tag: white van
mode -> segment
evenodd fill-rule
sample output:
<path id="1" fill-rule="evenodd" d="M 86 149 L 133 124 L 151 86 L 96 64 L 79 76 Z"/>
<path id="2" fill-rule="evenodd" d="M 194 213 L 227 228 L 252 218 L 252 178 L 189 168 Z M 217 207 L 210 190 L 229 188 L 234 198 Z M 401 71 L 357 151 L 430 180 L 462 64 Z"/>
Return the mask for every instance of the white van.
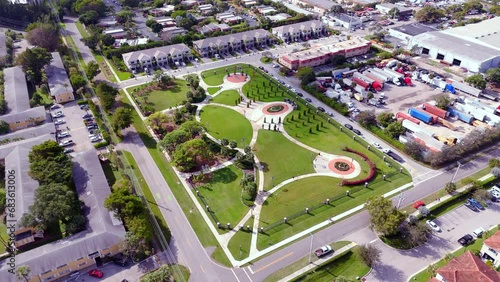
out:
<path id="1" fill-rule="evenodd" d="M 485 231 L 484 228 L 480 227 L 478 228 L 473 231 L 473 235 L 477 238 L 483 237 L 482 236 Z"/>

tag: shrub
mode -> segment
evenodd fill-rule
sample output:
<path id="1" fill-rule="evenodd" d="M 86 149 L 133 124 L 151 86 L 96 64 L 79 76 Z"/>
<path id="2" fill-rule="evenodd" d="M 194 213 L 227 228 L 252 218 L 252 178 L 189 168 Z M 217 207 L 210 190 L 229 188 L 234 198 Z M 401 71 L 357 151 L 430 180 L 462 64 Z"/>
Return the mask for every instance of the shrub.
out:
<path id="1" fill-rule="evenodd" d="M 368 176 L 362 179 L 358 180 L 348 181 L 350 180 L 342 180 L 342 185 L 353 186 L 357 185 L 361 185 L 371 180 L 375 175 L 376 171 L 376 167 L 372 161 L 365 155 L 364 154 L 346 147 L 345 146 L 344 150 L 358 155 L 362 157 L 368 164 L 370 170 Z"/>
<path id="2" fill-rule="evenodd" d="M 104 147 L 108 145 L 108 142 L 107 141 L 104 141 L 100 142 L 96 144 L 94 144 L 94 147 L 97 149 Z"/>

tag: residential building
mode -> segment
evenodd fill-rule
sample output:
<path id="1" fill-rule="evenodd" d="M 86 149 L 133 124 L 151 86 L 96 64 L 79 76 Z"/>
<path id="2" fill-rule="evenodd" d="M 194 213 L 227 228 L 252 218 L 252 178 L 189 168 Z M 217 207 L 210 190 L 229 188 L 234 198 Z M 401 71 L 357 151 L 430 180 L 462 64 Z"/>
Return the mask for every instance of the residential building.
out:
<path id="1" fill-rule="evenodd" d="M 197 5 L 201 5 L 206 3 L 205 2 L 204 0 L 183 0 L 182 2 L 181 0 L 181 5 L 191 8 L 192 8 Z"/>
<path id="2" fill-rule="evenodd" d="M 199 28 L 198 27 L 198 31 L 202 34 L 207 35 L 205 34 L 210 34 L 214 32 L 223 31 L 221 32 L 226 32 L 231 30 L 231 27 L 228 25 L 224 23 L 218 24 L 214 23 L 210 23 L 206 25 Z"/>
<path id="3" fill-rule="evenodd" d="M 116 39 L 120 39 L 126 37 L 127 33 L 123 28 L 119 27 L 113 27 L 103 31 L 103 34 L 112 36 L 112 37 Z"/>
<path id="4" fill-rule="evenodd" d="M 417 47 L 417 52 L 435 59 L 460 67 L 471 72 L 484 72 L 488 69 L 500 66 L 500 17 L 489 19 L 479 23 L 438 31 L 426 32 L 413 37 L 409 41 L 408 48 Z"/>
<path id="5" fill-rule="evenodd" d="M 198 7 L 198 11 L 199 9 L 200 13 L 205 14 L 211 13 L 213 10 L 213 5 L 211 4 L 205 4 L 203 5 L 199 5 Z"/>
<path id="6" fill-rule="evenodd" d="M 382 4 L 378 4 L 374 7 L 382 13 L 388 15 L 389 13 L 392 9 L 396 9 L 399 11 L 399 15 L 389 15 L 389 17 L 394 18 L 403 17 L 407 17 L 412 16 L 413 12 L 413 10 L 400 5 L 396 5 L 391 3 L 380 3 Z"/>
<path id="7" fill-rule="evenodd" d="M 136 70 L 141 69 L 145 67 L 152 67 L 156 65 L 162 65 L 171 64 L 177 62 L 181 62 L 194 59 L 190 49 L 187 45 L 183 44 L 175 44 L 173 45 L 165 46 L 143 50 L 122 54 L 123 60 L 126 66 L 131 70 Z"/>
<path id="8" fill-rule="evenodd" d="M 343 40 L 338 37 L 330 37 L 330 38 L 312 45 L 311 47 L 306 50 L 282 54 L 279 58 L 279 63 L 288 68 L 294 70 L 296 70 L 301 67 L 313 67 L 325 64 L 330 61 L 332 57 L 339 55 L 347 58 L 365 54 L 370 50 L 371 43 L 368 41 L 358 37 L 353 37 L 348 40 Z"/>
<path id="9" fill-rule="evenodd" d="M 114 216 L 112 212 L 104 208 L 104 202 L 111 192 L 95 150 L 91 149 L 85 152 L 78 153 L 73 156 L 73 160 L 76 164 L 74 171 L 74 180 L 78 197 L 85 204 L 87 225 L 85 230 L 71 236 L 15 255 L 16 265 L 27 265 L 30 269 L 31 282 L 51 281 L 62 279 L 75 272 L 95 265 L 102 266 L 103 258 L 115 255 L 121 251 L 121 245 L 124 240 L 125 230 L 121 221 Z M 38 144 L 51 135 L 36 138 L 28 144 L 21 141 L 13 144 L 22 143 L 10 149 L 6 158 L 6 169 L 18 169 L 28 177 L 29 164 L 27 163 L 29 152 L 32 146 Z M 20 197 L 16 204 L 20 214 L 27 209 L 29 201 L 33 201 L 34 190 L 32 186 L 26 187 L 18 178 L 19 188 L 16 187 L 16 196 Z M 16 277 L 9 273 L 10 266 L 4 263 L 0 268 L 0 277 Z M 20 159 L 24 162 L 21 166 L 14 159 L 13 163 L 8 159 L 11 155 L 15 158 Z M 0 151 L 0 158 L 2 153 L 5 149 Z M 16 155 L 16 151 L 21 155 Z"/>
<path id="10" fill-rule="evenodd" d="M 262 29 L 257 29 L 239 33 L 210 38 L 194 41 L 193 44 L 194 49 L 203 57 L 210 57 L 216 54 L 225 54 L 233 52 L 243 51 L 247 49 L 260 48 L 264 48 L 273 43 L 273 39 L 270 33 Z"/>
<path id="11" fill-rule="evenodd" d="M 140 45 L 147 44 L 149 40 L 148 38 L 138 38 L 134 39 L 129 39 L 131 40 L 123 39 L 119 39 L 115 40 L 114 47 L 117 48 L 124 44 L 126 44 L 129 46 L 135 46 Z"/>
<path id="12" fill-rule="evenodd" d="M 258 4 L 258 2 L 254 0 L 242 0 L 244 8 L 245 7 L 250 7 Z"/>
<path id="13" fill-rule="evenodd" d="M 261 5 L 257 7 L 256 7 L 259 14 L 260 14 L 264 16 L 272 15 L 276 13 L 278 11 L 273 7 L 271 6 Z"/>
<path id="14" fill-rule="evenodd" d="M 157 22 L 157 23 L 162 25 L 164 27 L 172 27 L 176 26 L 176 21 L 170 17 L 156 17 L 151 19 Z"/>
<path id="15" fill-rule="evenodd" d="M 174 27 L 171 27 L 163 28 L 159 35 L 160 35 L 161 39 L 165 41 L 170 41 L 173 37 L 177 36 L 181 36 L 186 34 L 187 32 L 188 31 L 181 27 L 172 26 Z"/>
<path id="16" fill-rule="evenodd" d="M 117 25 L 118 23 L 115 18 L 116 17 L 105 17 L 107 18 L 102 18 L 98 20 L 97 26 L 102 27 L 113 27 Z"/>
<path id="17" fill-rule="evenodd" d="M 408 24 L 396 27 L 390 28 L 389 31 L 389 35 L 390 35 L 403 41 L 407 44 L 412 38 L 420 34 L 433 31 L 436 31 L 436 29 L 430 26 L 425 25 L 418 23 L 411 23 L 413 24 Z"/>
<path id="18" fill-rule="evenodd" d="M 171 12 L 175 10 L 175 6 L 173 5 L 165 5 L 164 7 L 156 8 L 149 10 L 149 14 L 153 16 L 154 17 L 160 17 L 165 15 L 166 13 Z"/>
<path id="19" fill-rule="evenodd" d="M 269 16 L 265 16 L 272 22 L 276 22 L 288 19 L 289 18 L 291 18 L 291 16 L 285 13 L 280 13 L 275 15 Z"/>
<path id="20" fill-rule="evenodd" d="M 495 268 L 500 267 L 500 231 L 498 231 L 490 237 L 484 240 L 483 243 L 482 247 L 480 251 L 481 257 L 484 259 L 492 261 L 493 265 Z"/>
<path id="21" fill-rule="evenodd" d="M 43 106 L 32 108 L 30 109 L 28 88 L 27 87 L 25 74 L 20 67 L 12 67 L 3 69 L 4 75 L 4 97 L 7 103 L 8 110 L 6 114 L 0 116 L 0 120 L 3 120 L 8 123 L 11 131 L 14 131 L 33 126 L 45 122 L 47 114 Z"/>
<path id="22" fill-rule="evenodd" d="M 305 41 L 310 39 L 315 38 L 321 37 L 327 35 L 327 31 L 325 25 L 321 21 L 317 20 L 313 20 L 309 21 L 292 24 L 272 28 L 272 34 L 278 38 L 286 42 L 290 42 Z"/>
<path id="23" fill-rule="evenodd" d="M 239 23 L 243 21 L 243 18 L 234 14 L 230 12 L 226 12 L 224 13 L 220 13 L 216 15 L 216 20 L 220 21 L 218 22 L 223 22 L 227 24 L 235 24 Z"/>
<path id="24" fill-rule="evenodd" d="M 299 4 L 305 6 L 312 6 L 312 10 L 316 13 L 322 15 L 326 14 L 330 12 L 334 6 L 341 6 L 335 2 L 334 2 L 327 0 L 292 0 L 292 4 L 299 5 Z"/>
<path id="25" fill-rule="evenodd" d="M 362 20 L 358 17 L 352 16 L 345 14 L 331 14 L 328 18 L 336 23 L 336 25 L 339 25 L 347 29 L 352 30 L 362 27 Z"/>
<path id="26" fill-rule="evenodd" d="M 480 258 L 476 256 L 470 251 L 466 251 L 465 253 L 453 259 L 444 266 L 440 268 L 436 271 L 436 276 L 432 278 L 429 282 L 469 282 L 473 281 L 490 282 L 496 282 L 500 281 L 500 274 L 484 263 Z"/>
<path id="27" fill-rule="evenodd" d="M 46 68 L 46 72 L 50 93 L 56 103 L 64 103 L 76 100 L 74 99 L 74 91 L 70 81 L 63 64 L 62 58 L 58 52 L 51 52 L 53 60 Z"/>

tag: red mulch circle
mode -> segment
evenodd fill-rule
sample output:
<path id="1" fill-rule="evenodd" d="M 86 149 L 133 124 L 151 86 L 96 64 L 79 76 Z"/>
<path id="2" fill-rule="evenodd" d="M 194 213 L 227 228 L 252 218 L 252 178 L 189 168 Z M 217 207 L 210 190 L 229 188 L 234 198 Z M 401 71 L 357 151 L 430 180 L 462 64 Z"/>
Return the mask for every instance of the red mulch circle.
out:
<path id="1" fill-rule="evenodd" d="M 332 172 L 343 175 L 347 175 L 353 173 L 355 169 L 354 164 L 350 161 L 340 158 L 329 160 L 328 167 Z M 346 171 L 341 171 L 334 167 L 336 166 L 334 164 L 337 162 L 342 162 L 346 163 L 351 167 Z"/>
<path id="2" fill-rule="evenodd" d="M 286 103 L 274 103 L 267 106 L 262 109 L 262 112 L 267 115 L 278 115 L 283 113 L 287 111 L 288 111 L 289 107 Z M 268 109 L 274 106 L 279 106 L 283 106 L 283 109 L 281 111 L 277 112 L 269 112 Z"/>
<path id="3" fill-rule="evenodd" d="M 241 83 L 246 82 L 246 77 L 241 74 L 231 74 L 226 77 L 226 78 L 229 82 L 236 83 Z"/>

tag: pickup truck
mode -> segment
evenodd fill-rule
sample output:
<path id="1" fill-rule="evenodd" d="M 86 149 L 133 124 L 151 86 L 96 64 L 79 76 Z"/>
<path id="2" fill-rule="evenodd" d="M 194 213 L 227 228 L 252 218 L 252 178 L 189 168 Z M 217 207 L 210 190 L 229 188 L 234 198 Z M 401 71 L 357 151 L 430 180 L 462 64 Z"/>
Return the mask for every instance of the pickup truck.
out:
<path id="1" fill-rule="evenodd" d="M 323 256 L 333 251 L 333 249 L 328 245 L 326 245 L 314 251 L 315 254 L 318 258 Z"/>

